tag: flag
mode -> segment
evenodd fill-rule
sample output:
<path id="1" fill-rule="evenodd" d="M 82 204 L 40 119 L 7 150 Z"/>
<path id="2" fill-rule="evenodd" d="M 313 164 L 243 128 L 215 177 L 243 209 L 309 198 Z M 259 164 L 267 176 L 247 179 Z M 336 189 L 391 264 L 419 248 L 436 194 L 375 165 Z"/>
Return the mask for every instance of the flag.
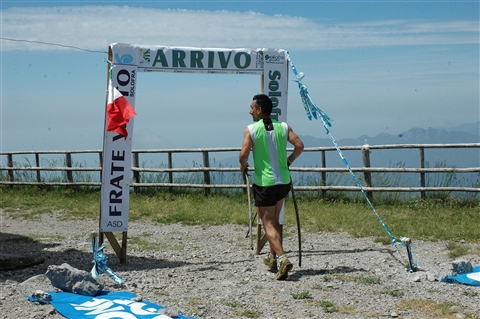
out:
<path id="1" fill-rule="evenodd" d="M 114 132 L 123 135 L 125 139 L 128 137 L 128 133 L 126 129 L 126 124 L 129 123 L 131 117 L 137 114 L 134 109 L 125 97 L 114 87 L 112 93 L 112 87 L 110 87 L 108 98 L 107 113 L 107 131 Z"/>

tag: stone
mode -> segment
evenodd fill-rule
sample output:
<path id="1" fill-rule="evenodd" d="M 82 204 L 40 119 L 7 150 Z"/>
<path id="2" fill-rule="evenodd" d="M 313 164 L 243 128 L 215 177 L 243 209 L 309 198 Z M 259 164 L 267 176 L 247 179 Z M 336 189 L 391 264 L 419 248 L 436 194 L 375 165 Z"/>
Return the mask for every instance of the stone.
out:
<path id="1" fill-rule="evenodd" d="M 50 303 L 52 300 L 52 296 L 48 293 L 42 290 L 36 290 L 35 293 L 32 294 L 32 298 L 36 301 L 43 304 Z"/>
<path id="2" fill-rule="evenodd" d="M 426 273 L 426 278 L 429 282 L 433 282 L 437 280 L 436 276 L 432 271 L 431 273 L 430 271 Z"/>
<path id="3" fill-rule="evenodd" d="M 88 272 L 81 270 L 75 268 L 66 263 L 59 266 L 55 265 L 50 265 L 47 269 L 46 275 L 50 280 L 53 286 L 67 292 L 90 296 L 94 296 L 103 290 L 104 285 L 100 283 Z"/>
<path id="4" fill-rule="evenodd" d="M 461 260 L 457 260 L 452 263 L 453 271 L 453 275 L 457 275 L 467 273 L 473 272 L 473 267 L 471 263 L 467 261 Z"/>

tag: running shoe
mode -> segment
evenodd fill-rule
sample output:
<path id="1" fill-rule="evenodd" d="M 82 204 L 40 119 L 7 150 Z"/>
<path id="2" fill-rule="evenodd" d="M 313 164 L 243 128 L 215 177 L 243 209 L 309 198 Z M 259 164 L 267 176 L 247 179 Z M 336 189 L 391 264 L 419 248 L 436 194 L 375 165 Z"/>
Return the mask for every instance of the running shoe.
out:
<path id="1" fill-rule="evenodd" d="M 277 261 L 275 258 L 271 258 L 269 254 L 268 254 L 264 257 L 263 261 L 266 266 L 267 266 L 268 270 L 268 271 L 273 272 L 277 272 L 278 270 Z"/>
<path id="2" fill-rule="evenodd" d="M 276 280 L 286 280 L 288 277 L 288 272 L 292 270 L 293 269 L 293 265 L 286 256 L 281 260 L 279 270 L 276 277 Z"/>

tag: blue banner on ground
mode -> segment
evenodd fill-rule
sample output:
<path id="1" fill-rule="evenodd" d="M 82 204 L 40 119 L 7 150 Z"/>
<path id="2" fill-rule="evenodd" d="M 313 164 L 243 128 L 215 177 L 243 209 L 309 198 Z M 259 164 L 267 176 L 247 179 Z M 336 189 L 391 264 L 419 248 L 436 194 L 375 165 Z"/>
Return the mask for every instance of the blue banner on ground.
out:
<path id="1" fill-rule="evenodd" d="M 449 275 L 442 279 L 442 281 L 452 283 L 457 283 L 475 286 L 480 286 L 480 266 L 475 266 L 477 267 L 473 267 L 473 272 L 456 275 Z"/>
<path id="2" fill-rule="evenodd" d="M 64 292 L 48 292 L 52 297 L 51 303 L 60 314 L 69 319 L 141 319 L 168 319 L 172 317 L 160 313 L 166 308 L 147 301 L 135 301 L 133 298 L 137 297 L 133 293 L 127 292 L 103 292 L 105 293 L 94 297 Z M 180 314 L 173 318 L 194 319 L 190 317 L 186 317 Z"/>

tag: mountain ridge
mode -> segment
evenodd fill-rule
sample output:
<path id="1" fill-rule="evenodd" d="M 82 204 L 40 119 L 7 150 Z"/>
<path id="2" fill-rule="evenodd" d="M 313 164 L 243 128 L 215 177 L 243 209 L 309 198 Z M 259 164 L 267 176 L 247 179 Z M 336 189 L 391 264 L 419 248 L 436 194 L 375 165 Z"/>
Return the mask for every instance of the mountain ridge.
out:
<path id="1" fill-rule="evenodd" d="M 399 134 L 380 133 L 375 136 L 362 135 L 356 138 L 344 138 L 337 141 L 338 145 L 345 145 L 349 146 L 364 145 L 366 141 L 371 145 L 402 144 L 439 144 L 462 143 L 480 143 L 480 120 L 479 122 L 466 124 L 451 128 L 432 128 L 430 127 L 426 129 L 414 127 L 409 130 Z M 320 147 L 333 145 L 330 138 L 319 138 L 307 135 L 299 135 L 304 142 L 306 147 Z"/>
<path id="2" fill-rule="evenodd" d="M 361 146 L 367 143 L 371 145 L 422 144 L 447 144 L 470 143 L 479 143 L 480 139 L 479 126 L 480 122 L 466 124 L 447 129 L 435 128 L 414 128 L 399 134 L 380 133 L 373 137 L 367 135 L 363 135 L 356 138 L 346 138 L 338 140 L 337 143 L 340 149 L 344 146 Z M 432 167 L 440 165 L 448 167 L 480 167 L 480 149 L 471 148 L 467 149 L 452 148 L 448 149 L 432 148 L 425 149 L 425 163 Z M 392 149 L 390 150 L 371 150 L 370 160 L 373 167 L 387 167 L 401 163 L 407 167 L 419 167 L 419 149 Z M 306 148 L 334 146 L 330 138 L 318 138 L 311 136 L 305 136 L 299 135 L 304 142 Z M 304 167 L 319 166 L 318 154 L 313 154 L 309 152 L 304 152 L 296 164 Z M 342 151 L 351 167 L 363 166 L 360 151 Z M 327 157 L 328 166 L 344 166 L 339 156 L 333 152 L 329 152 L 329 157 Z"/>

